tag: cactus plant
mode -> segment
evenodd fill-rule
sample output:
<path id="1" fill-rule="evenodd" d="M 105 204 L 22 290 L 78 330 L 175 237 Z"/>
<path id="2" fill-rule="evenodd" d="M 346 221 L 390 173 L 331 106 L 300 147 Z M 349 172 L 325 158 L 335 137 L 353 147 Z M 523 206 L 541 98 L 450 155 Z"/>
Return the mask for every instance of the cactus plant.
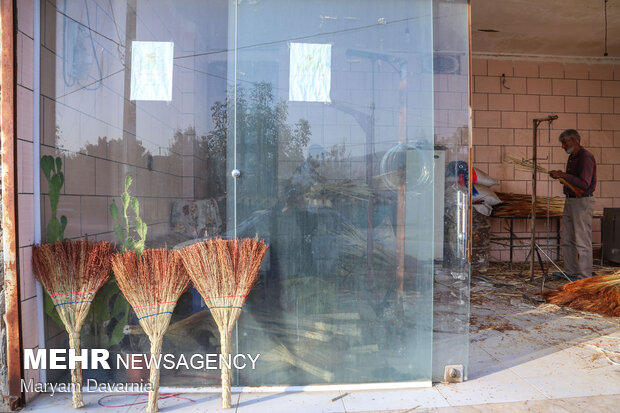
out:
<path id="1" fill-rule="evenodd" d="M 119 211 L 115 201 L 110 206 L 110 213 L 114 220 L 114 232 L 120 242 L 120 246 L 121 252 L 136 251 L 140 256 L 144 249 L 147 231 L 147 224 L 139 217 L 139 202 L 137 198 L 131 197 L 129 190 L 133 179 L 128 175 L 125 181 L 125 190 L 121 197 L 123 216 L 119 218 Z M 128 213 L 130 207 L 135 214 L 134 223 L 134 227 L 139 239 L 135 239 L 131 234 L 131 227 L 129 214 Z"/>
<path id="2" fill-rule="evenodd" d="M 64 236 L 64 232 L 67 225 L 67 218 L 63 214 L 58 221 L 57 214 L 57 210 L 60 196 L 60 192 L 64 183 L 64 175 L 62 171 L 62 160 L 59 156 L 55 158 L 50 155 L 46 155 L 41 158 L 41 169 L 48 183 L 50 204 L 51 208 L 51 218 L 48 223 L 46 236 L 47 242 L 53 242 L 61 240 L 65 240 Z"/>
<path id="3" fill-rule="evenodd" d="M 132 183 L 132 177 L 128 175 L 125 180 L 125 188 L 121 198 L 122 217 L 114 200 L 110 205 L 109 209 L 114 222 L 114 232 L 120 243 L 119 248 L 121 252 L 134 251 L 139 255 L 144 251 L 147 231 L 147 225 L 139 216 L 139 200 L 131 196 L 129 191 Z M 93 305 L 95 317 L 98 321 L 112 320 L 112 329 L 108 339 L 107 345 L 112 346 L 120 343 L 124 336 L 124 327 L 129 321 L 131 307 L 120 291 L 115 279 L 111 279 L 103 288 L 101 293 L 96 296 Z M 134 212 L 133 226 L 130 217 L 130 208 Z M 139 239 L 134 238 L 132 227 L 132 225 Z"/>

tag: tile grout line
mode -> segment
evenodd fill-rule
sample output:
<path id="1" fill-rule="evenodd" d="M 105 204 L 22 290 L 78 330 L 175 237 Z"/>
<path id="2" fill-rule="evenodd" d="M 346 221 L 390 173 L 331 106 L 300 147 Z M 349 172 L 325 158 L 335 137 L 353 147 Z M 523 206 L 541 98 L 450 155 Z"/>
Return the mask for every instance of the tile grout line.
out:
<path id="1" fill-rule="evenodd" d="M 438 393 L 439 393 L 444 400 L 450 407 L 454 407 L 446 397 L 441 391 L 441 389 L 437 386 L 436 388 Z"/>
<path id="2" fill-rule="evenodd" d="M 235 413 L 238 413 L 240 404 L 241 396 L 244 393 L 240 392 L 239 391 L 237 398 L 235 409 Z"/>
<path id="3" fill-rule="evenodd" d="M 553 397 L 545 392 L 537 386 L 528 380 L 530 379 L 521 376 L 511 368 L 509 366 L 508 370 L 515 374 L 518 378 L 522 380 L 532 387 L 538 392 L 544 396 L 545 398 L 550 400 L 554 398 Z"/>
<path id="4" fill-rule="evenodd" d="M 540 389 L 531 382 L 526 378 L 519 375 L 512 367 L 508 366 L 507 366 L 498 359 L 498 362 L 508 370 L 520 379 L 522 380 L 532 387 L 538 392 L 543 395 L 546 399 L 552 399 L 551 395 L 550 395 L 546 393 L 541 389 Z M 480 347 L 481 349 L 492 357 L 495 358 L 495 357 L 482 347 Z M 559 351 L 563 351 L 565 349 L 558 345 Z"/>
<path id="5" fill-rule="evenodd" d="M 345 397 L 340 397 L 342 398 L 340 399 L 342 403 L 343 406 L 344 412 L 345 413 L 347 413 L 347 410 L 345 402 Z M 342 390 L 339 391 L 340 395 L 341 396 L 343 395 Z"/>

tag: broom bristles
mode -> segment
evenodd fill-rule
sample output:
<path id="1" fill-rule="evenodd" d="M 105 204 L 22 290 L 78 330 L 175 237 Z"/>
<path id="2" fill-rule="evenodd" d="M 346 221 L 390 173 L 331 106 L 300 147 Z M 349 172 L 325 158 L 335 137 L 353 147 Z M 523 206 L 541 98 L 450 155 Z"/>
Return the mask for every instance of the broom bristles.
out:
<path id="1" fill-rule="evenodd" d="M 161 352 L 163 337 L 169 325 L 173 311 L 180 296 L 188 288 L 189 278 L 178 251 L 162 249 L 149 249 L 139 255 L 134 251 L 114 255 L 112 259 L 112 266 L 120 289 L 132 307 L 144 332 L 148 335 L 151 345 L 151 355 L 158 356 Z M 159 370 L 153 363 L 150 374 L 150 382 L 153 386 L 150 392 L 147 408 L 148 412 L 158 412 Z"/>
<path id="2" fill-rule="evenodd" d="M 194 244 L 182 249 L 181 255 L 190 277 L 209 308 L 218 327 L 220 335 L 221 355 L 227 355 L 231 353 L 231 338 L 232 330 L 240 315 L 247 296 L 257 279 L 262 260 L 268 248 L 263 241 L 257 239 L 225 240 L 217 238 Z M 223 364 L 221 370 L 222 402 L 222 408 L 231 408 L 231 385 L 230 368 Z"/>
<path id="3" fill-rule="evenodd" d="M 616 274 L 596 276 L 568 283 L 558 288 L 544 293 L 544 297 L 549 303 L 608 316 L 616 317 L 620 316 L 620 272 L 614 273 Z"/>
<path id="4" fill-rule="evenodd" d="M 140 323 L 146 334 L 150 336 L 157 333 L 163 334 L 170 320 L 172 311 L 182 293 L 186 291 L 190 281 L 178 251 L 162 249 L 150 249 L 144 251 L 140 256 L 134 250 L 121 254 L 115 254 L 112 258 L 112 265 L 119 288 L 136 313 Z"/>
<path id="5" fill-rule="evenodd" d="M 84 240 L 77 240 L 73 241 L 59 241 L 52 243 L 37 245 L 33 248 L 33 268 L 35 276 L 41 283 L 50 296 L 68 332 L 79 331 L 88 312 L 91 302 L 97 291 L 108 279 L 110 271 L 111 244 L 107 242 L 96 242 Z"/>
<path id="6" fill-rule="evenodd" d="M 107 242 L 96 242 L 83 240 L 63 241 L 34 246 L 33 251 L 33 269 L 36 276 L 50 296 L 59 315 L 69 335 L 69 345 L 80 356 L 80 331 L 88 312 L 92 301 L 97 291 L 108 280 L 111 263 L 111 244 Z M 81 362 L 77 362 L 75 368 L 71 370 L 72 384 L 72 404 L 74 408 L 83 407 Z"/>
<path id="7" fill-rule="evenodd" d="M 225 240 L 218 238 L 197 243 L 183 248 L 180 252 L 192 282 L 203 298 L 210 309 L 216 322 L 223 327 L 232 328 L 239 316 L 247 296 L 256 282 L 262 261 L 268 247 L 264 242 L 257 239 Z"/>

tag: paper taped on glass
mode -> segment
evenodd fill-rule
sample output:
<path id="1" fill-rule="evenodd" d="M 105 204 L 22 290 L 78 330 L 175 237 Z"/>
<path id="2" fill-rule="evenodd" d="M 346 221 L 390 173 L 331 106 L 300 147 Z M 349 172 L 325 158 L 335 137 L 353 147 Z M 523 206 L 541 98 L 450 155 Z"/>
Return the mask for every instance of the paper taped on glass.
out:
<path id="1" fill-rule="evenodd" d="M 130 100 L 172 101 L 173 48 L 175 43 L 171 42 L 132 41 L 131 78 L 131 85 Z"/>
<path id="2" fill-rule="evenodd" d="M 331 44 L 290 43 L 290 64 L 289 97 L 289 101 L 322 102 L 331 102 L 330 97 L 331 71 Z"/>

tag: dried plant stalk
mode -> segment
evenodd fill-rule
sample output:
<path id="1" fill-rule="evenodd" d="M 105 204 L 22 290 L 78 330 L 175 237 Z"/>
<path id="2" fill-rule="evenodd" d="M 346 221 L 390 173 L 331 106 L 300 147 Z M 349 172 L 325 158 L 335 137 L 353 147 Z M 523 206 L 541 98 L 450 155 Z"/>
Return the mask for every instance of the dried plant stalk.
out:
<path id="1" fill-rule="evenodd" d="M 257 239 L 238 239 L 232 240 L 212 239 L 185 247 L 180 252 L 192 282 L 205 301 L 211 312 L 219 330 L 221 345 L 221 353 L 224 357 L 228 357 L 231 351 L 230 347 L 232 330 L 240 315 L 247 296 L 255 283 L 257 279 L 262 260 L 268 248 L 264 242 Z M 224 362 L 221 369 L 222 391 L 222 408 L 231 408 L 231 387 L 230 370 Z"/>
<path id="2" fill-rule="evenodd" d="M 493 216 L 502 217 L 531 216 L 531 195 L 507 193 L 496 192 L 502 203 L 493 207 Z M 549 216 L 562 216 L 564 207 L 565 199 L 562 197 L 555 197 L 549 198 L 541 196 L 536 196 L 536 216 L 545 216 L 549 213 Z"/>
<path id="3" fill-rule="evenodd" d="M 161 353 L 163 337 L 169 325 L 173 311 L 180 296 L 188 288 L 189 278 L 178 251 L 162 249 L 149 249 L 138 255 L 134 250 L 121 254 L 115 254 L 112 258 L 112 266 L 120 289 L 134 310 L 142 328 L 149 338 L 151 344 L 150 355 L 155 359 L 159 357 Z M 149 393 L 147 412 L 157 412 L 160 373 L 153 363 L 150 372 L 150 381 L 152 388 Z"/>
<path id="4" fill-rule="evenodd" d="M 33 250 L 33 268 L 35 275 L 50 296 L 59 315 L 69 335 L 69 342 L 70 348 L 75 350 L 77 356 L 80 356 L 80 331 L 87 315 L 92 301 L 97 291 L 109 278 L 111 262 L 111 245 L 107 242 L 96 242 L 83 240 L 61 241 L 35 246 Z M 72 382 L 72 404 L 74 408 L 83 407 L 81 362 L 77 362 L 75 368 L 71 370 Z"/>
<path id="5" fill-rule="evenodd" d="M 551 303 L 558 305 L 608 316 L 615 317 L 620 317 L 620 271 L 613 274 L 597 276 L 583 279 L 568 283 L 556 289 L 544 293 L 544 298 Z"/>
<path id="6" fill-rule="evenodd" d="M 532 172 L 534 169 L 534 161 L 530 159 L 520 159 L 506 154 L 504 158 L 504 162 L 509 164 L 513 164 L 519 170 Z M 584 191 L 580 188 L 575 187 L 563 178 L 558 178 L 559 181 L 568 188 L 579 197 L 582 196 Z M 540 173 L 549 174 L 549 171 L 536 163 L 536 171 Z"/>

